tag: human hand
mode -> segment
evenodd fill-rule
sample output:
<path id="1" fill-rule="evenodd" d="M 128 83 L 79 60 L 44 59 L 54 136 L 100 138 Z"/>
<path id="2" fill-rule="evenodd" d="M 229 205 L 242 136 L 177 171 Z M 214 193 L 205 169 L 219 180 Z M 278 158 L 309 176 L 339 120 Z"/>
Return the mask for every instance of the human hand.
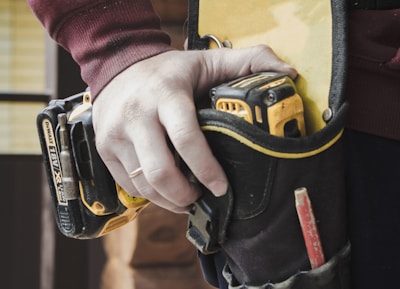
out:
<path id="1" fill-rule="evenodd" d="M 200 190 L 186 178 L 176 165 L 173 153 L 168 142 L 168 137 L 174 148 L 193 173 L 196 178 L 216 196 L 221 196 L 226 192 L 228 183 L 224 172 L 213 155 L 197 122 L 194 96 L 206 94 L 211 87 L 235 78 L 259 71 L 276 71 L 288 73 L 292 78 L 296 77 L 296 71 L 288 65 L 279 60 L 269 47 L 261 45 L 255 47 L 240 49 L 217 49 L 202 51 L 169 51 L 136 63 L 115 77 L 98 96 L 93 106 L 93 120 L 96 137 L 97 150 L 116 181 L 131 195 L 145 198 L 162 207 L 175 212 L 186 212 L 188 208 L 201 194 Z M 142 174 L 129 177 L 129 173 L 142 168 Z"/>

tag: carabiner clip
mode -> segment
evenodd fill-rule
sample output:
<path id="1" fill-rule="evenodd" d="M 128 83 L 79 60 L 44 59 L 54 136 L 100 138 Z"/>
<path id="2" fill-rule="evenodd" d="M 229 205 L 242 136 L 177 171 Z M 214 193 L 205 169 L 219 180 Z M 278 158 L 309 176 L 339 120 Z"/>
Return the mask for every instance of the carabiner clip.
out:
<path id="1" fill-rule="evenodd" d="M 232 48 L 232 43 L 228 40 L 224 40 L 222 43 L 216 36 L 212 34 L 206 34 L 201 37 L 201 39 L 209 38 L 208 39 L 213 41 L 217 46 L 219 48 Z"/>

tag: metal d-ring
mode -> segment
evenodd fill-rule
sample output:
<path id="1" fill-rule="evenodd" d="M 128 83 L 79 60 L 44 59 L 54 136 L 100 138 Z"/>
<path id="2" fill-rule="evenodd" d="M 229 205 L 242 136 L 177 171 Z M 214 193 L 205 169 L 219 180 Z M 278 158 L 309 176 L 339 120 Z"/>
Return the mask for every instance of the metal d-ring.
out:
<path id="1" fill-rule="evenodd" d="M 232 48 L 232 43 L 228 40 L 224 40 L 222 43 L 216 36 L 212 34 L 206 34 L 201 37 L 202 39 L 207 38 L 211 40 L 216 44 L 218 48 Z"/>

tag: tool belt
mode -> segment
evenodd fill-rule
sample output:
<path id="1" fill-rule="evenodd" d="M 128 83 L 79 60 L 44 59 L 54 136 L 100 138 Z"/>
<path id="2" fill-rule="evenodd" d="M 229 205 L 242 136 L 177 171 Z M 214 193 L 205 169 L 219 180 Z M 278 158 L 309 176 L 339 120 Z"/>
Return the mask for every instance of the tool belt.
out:
<path id="1" fill-rule="evenodd" d="M 214 154 L 224 169 L 230 183 L 230 189 L 225 196 L 217 198 L 204 188 L 204 194 L 197 202 L 190 216 L 187 235 L 202 253 L 207 254 L 222 250 L 227 260 L 224 275 L 231 288 L 308 288 L 344 288 L 349 288 L 349 262 L 350 246 L 347 240 L 346 229 L 344 167 L 342 135 L 347 107 L 343 94 L 346 70 L 346 25 L 344 1 L 303 1 L 277 0 L 244 2 L 240 0 L 221 1 L 206 1 L 190 0 L 190 7 L 188 44 L 190 49 L 206 49 L 218 47 L 229 47 L 238 48 L 262 43 L 269 44 L 279 56 L 298 70 L 299 74 L 296 84 L 304 103 L 307 137 L 276 137 L 230 113 L 205 108 L 198 113 L 199 122 Z M 325 260 L 324 265 L 311 269 L 310 257 L 296 210 L 294 192 L 300 188 L 306 188 L 313 208 Z M 222 10 L 227 17 L 220 15 Z"/>

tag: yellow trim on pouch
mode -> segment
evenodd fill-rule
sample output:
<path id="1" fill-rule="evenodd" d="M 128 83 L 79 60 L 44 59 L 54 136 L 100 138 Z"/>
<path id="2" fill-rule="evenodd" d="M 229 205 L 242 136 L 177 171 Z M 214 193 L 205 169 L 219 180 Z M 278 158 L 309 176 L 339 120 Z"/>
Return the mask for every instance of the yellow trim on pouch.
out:
<path id="1" fill-rule="evenodd" d="M 253 142 L 239 134 L 229 129 L 223 127 L 219 127 L 210 125 L 205 125 L 200 128 L 204 131 L 210 131 L 222 133 L 240 142 L 258 152 L 274 157 L 278 158 L 291 159 L 297 159 L 314 156 L 326 150 L 332 146 L 340 138 L 343 133 L 343 129 L 333 138 L 328 142 L 320 147 L 316 149 L 308 151 L 295 153 L 281 152 L 272 150 L 257 144 Z"/>

